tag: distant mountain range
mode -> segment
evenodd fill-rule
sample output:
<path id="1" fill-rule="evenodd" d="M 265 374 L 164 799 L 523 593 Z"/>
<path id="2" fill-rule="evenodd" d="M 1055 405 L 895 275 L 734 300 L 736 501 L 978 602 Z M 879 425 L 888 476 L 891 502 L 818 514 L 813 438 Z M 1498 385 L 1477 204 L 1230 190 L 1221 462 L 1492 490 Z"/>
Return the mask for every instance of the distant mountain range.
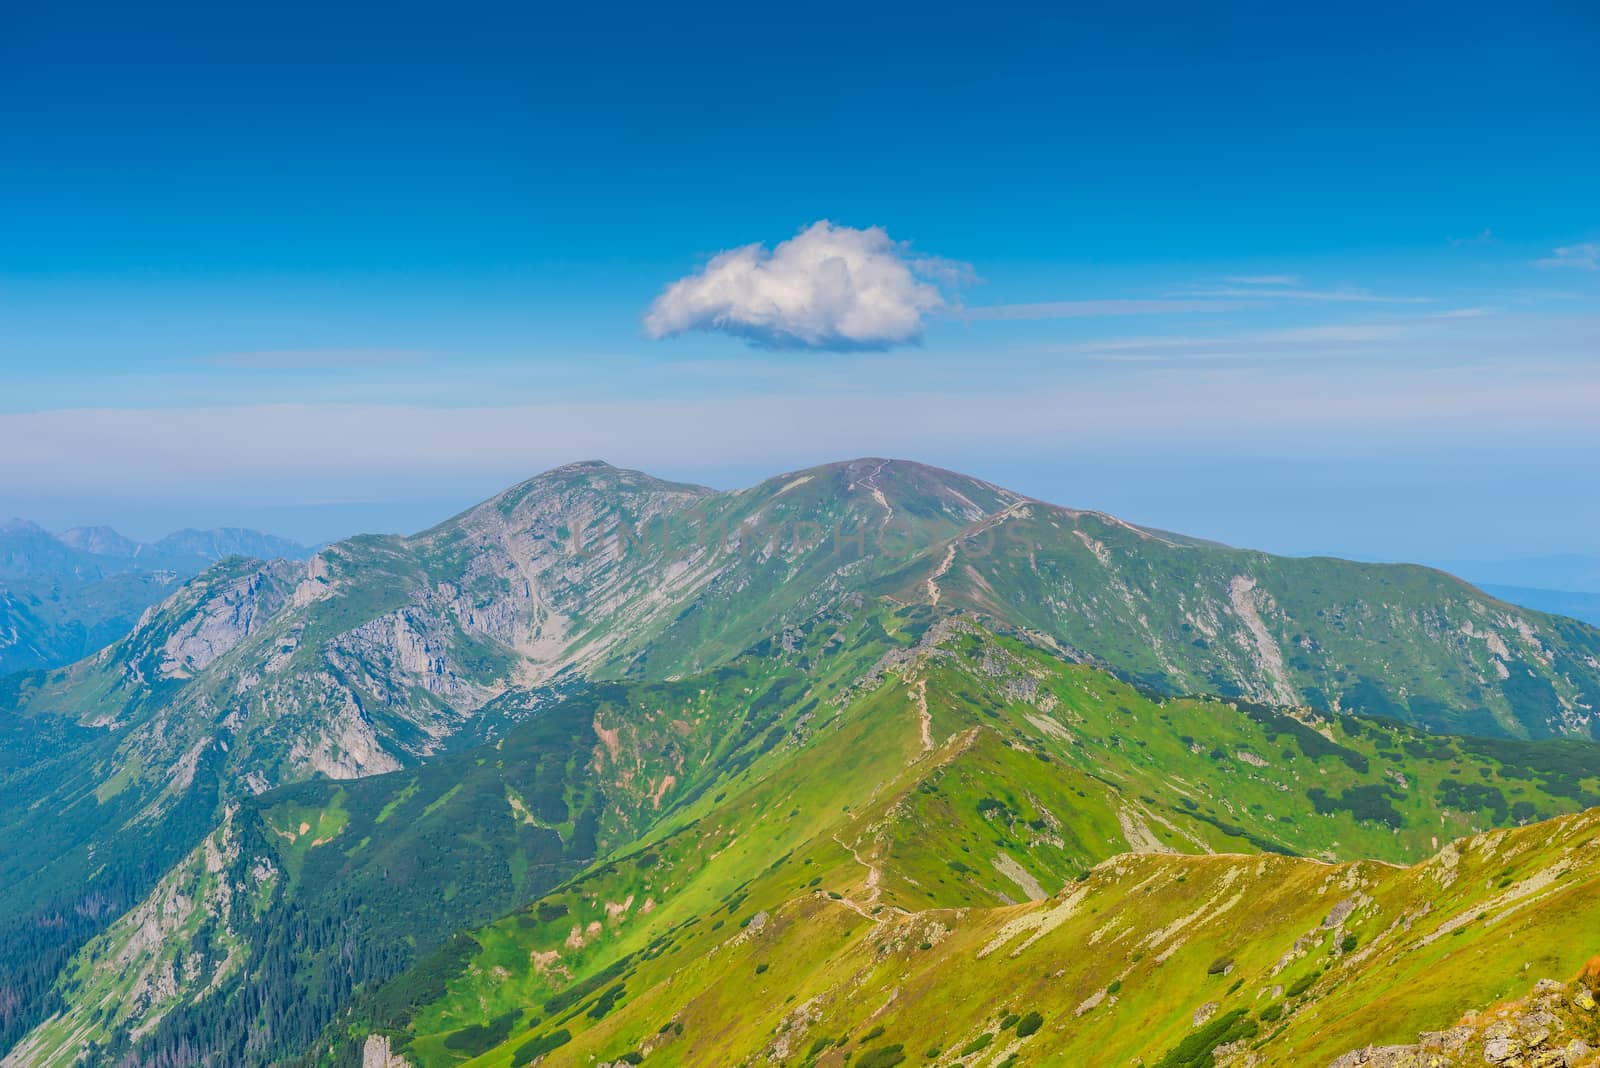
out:
<path id="1" fill-rule="evenodd" d="M 1550 555 L 1500 560 L 1441 560 L 1437 565 L 1476 583 L 1512 587 L 1600 594 L 1600 556 L 1577 554 Z"/>
<path id="2" fill-rule="evenodd" d="M 1600 593 L 1579 592 L 1503 585 L 1484 583 L 1481 588 L 1486 592 L 1508 602 L 1547 613 L 1570 617 L 1600 628 Z"/>
<path id="3" fill-rule="evenodd" d="M 1213 1049 L 1287 1033 L 1259 1064 L 1319 1063 L 1374 1041 L 1408 1042 L 1552 974 L 1566 982 L 1598 947 L 1571 935 L 1600 923 L 1595 821 L 1573 814 L 1600 803 L 1600 629 L 1514 605 L 1433 568 L 1271 557 L 1038 501 L 976 479 L 906 461 L 864 459 L 782 474 L 742 491 L 718 492 L 588 461 L 543 473 L 413 537 L 358 536 L 299 559 L 230 556 L 179 585 L 106 648 L 67 666 L 0 678 L 0 1044 L 11 1066 L 104 1063 L 512 1065 L 586 1063 L 859 1065 L 1081 1063 L 1114 1034 L 1116 1064 L 1213 1065 Z M 127 559 L 110 533 L 84 533 L 60 551 Z M 1395 975 L 1449 974 L 1449 997 Z M 1491 839 L 1450 840 L 1536 821 L 1553 823 Z M 1350 1015 L 1356 998 L 1384 1001 L 1367 1018 Z"/>
<path id="4" fill-rule="evenodd" d="M 1487 592 L 1506 601 L 1545 612 L 1571 617 L 1600 627 L 1600 557 L 1576 553 L 1491 561 L 1442 561 L 1438 566 L 1477 584 Z"/>
<path id="5" fill-rule="evenodd" d="M 53 533 L 27 520 L 14 519 L 0 525 L 0 672 L 60 666 L 93 652 L 126 633 L 144 610 L 171 592 L 175 584 L 230 556 L 303 559 L 311 551 L 291 541 L 244 529 L 182 530 L 152 543 L 136 542 L 105 526 L 73 528 Z"/>
<path id="6" fill-rule="evenodd" d="M 234 555 L 265 559 L 306 557 L 311 550 L 290 540 L 247 529 L 221 528 L 210 530 L 184 529 L 147 544 L 129 539 L 108 526 L 76 527 L 53 533 L 24 519 L 13 519 L 0 525 L 0 579 L 91 580 L 119 574 L 170 571 L 186 575 L 196 573 L 213 563 Z"/>

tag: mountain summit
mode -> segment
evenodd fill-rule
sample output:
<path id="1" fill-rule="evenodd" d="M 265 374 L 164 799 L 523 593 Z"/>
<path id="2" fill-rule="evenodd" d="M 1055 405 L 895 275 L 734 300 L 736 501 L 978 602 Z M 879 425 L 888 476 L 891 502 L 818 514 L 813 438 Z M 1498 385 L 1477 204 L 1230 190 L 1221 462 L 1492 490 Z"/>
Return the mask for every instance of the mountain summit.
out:
<path id="1" fill-rule="evenodd" d="M 1431 568 L 1278 557 L 1139 527 L 1105 514 L 1050 505 L 958 473 L 899 460 L 861 459 L 785 473 L 743 490 L 718 492 L 596 462 L 570 464 L 529 479 L 416 536 L 360 536 L 326 547 L 308 560 L 222 564 L 152 609 L 123 642 L 27 691 L 24 709 L 55 708 L 81 722 L 117 723 L 143 751 L 140 766 L 156 768 L 197 746 L 223 745 L 240 781 L 270 784 L 317 772 L 343 778 L 401 766 L 440 749 L 498 695 L 563 676 L 660 678 L 708 668 L 854 597 L 972 614 L 1159 692 L 1215 694 L 1327 711 L 1365 711 L 1436 729 L 1517 736 L 1592 735 L 1600 680 L 1600 630 L 1513 607 Z"/>

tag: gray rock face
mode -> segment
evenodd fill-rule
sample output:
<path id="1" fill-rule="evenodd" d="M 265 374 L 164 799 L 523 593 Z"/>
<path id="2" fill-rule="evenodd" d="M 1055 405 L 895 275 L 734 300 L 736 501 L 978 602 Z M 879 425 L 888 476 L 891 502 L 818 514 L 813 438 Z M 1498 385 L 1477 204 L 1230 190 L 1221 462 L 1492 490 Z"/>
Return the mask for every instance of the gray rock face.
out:
<path id="1" fill-rule="evenodd" d="M 1503 1036 L 1490 1039 L 1484 1043 L 1483 1052 L 1483 1059 L 1489 1063 L 1498 1064 L 1505 1064 L 1520 1056 L 1524 1048 L 1522 1042 L 1515 1038 L 1507 1036 Z"/>
<path id="2" fill-rule="evenodd" d="M 163 644 L 162 676 L 169 678 L 187 678 L 202 670 L 248 637 L 287 602 L 285 581 L 298 574 L 300 567 L 287 561 L 276 561 L 221 584 L 195 606 Z"/>
<path id="3" fill-rule="evenodd" d="M 362 1068 L 410 1068 L 410 1063 L 405 1058 L 391 1052 L 391 1045 L 388 1037 L 379 1035 L 369 1035 L 363 1046 Z"/>

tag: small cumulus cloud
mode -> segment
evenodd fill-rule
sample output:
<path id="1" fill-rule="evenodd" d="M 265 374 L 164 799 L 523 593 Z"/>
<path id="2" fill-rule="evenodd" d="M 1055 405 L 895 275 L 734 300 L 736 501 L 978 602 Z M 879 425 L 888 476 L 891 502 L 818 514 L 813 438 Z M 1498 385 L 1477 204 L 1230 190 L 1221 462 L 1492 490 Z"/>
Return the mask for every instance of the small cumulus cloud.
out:
<path id="1" fill-rule="evenodd" d="M 1576 245 L 1557 247 L 1550 256 L 1535 261 L 1536 266 L 1551 268 L 1573 268 L 1585 270 L 1600 270 L 1600 243 L 1585 243 Z"/>
<path id="2" fill-rule="evenodd" d="M 644 314 L 644 332 L 657 340 L 693 331 L 730 333 L 763 347 L 829 350 L 880 350 L 921 340 L 926 316 L 951 306 L 955 289 L 974 280 L 972 268 L 965 264 L 911 253 L 906 244 L 892 240 L 881 227 L 859 229 L 818 221 L 770 250 L 758 242 L 715 255 L 703 270 L 670 284 Z"/>

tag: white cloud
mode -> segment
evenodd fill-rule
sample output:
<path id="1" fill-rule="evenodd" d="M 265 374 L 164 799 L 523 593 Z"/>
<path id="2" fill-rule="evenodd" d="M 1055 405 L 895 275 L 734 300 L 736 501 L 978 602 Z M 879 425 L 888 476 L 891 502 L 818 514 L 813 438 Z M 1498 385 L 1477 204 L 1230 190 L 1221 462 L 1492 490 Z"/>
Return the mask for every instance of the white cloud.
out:
<path id="1" fill-rule="evenodd" d="M 1571 246 L 1564 246 L 1554 249 L 1551 256 L 1534 261 L 1536 265 L 1542 267 L 1563 267 L 1587 270 L 1600 270 L 1600 243 L 1585 243 Z"/>
<path id="2" fill-rule="evenodd" d="M 883 349 L 920 340 L 925 316 L 948 306 L 946 291 L 973 278 L 970 266 L 925 256 L 911 257 L 905 244 L 893 241 L 881 227 L 857 229 L 821 220 L 770 250 L 758 243 L 718 253 L 702 271 L 673 282 L 654 301 L 643 318 L 646 334 L 658 339 L 694 331 L 724 332 L 765 347 L 846 350 Z"/>

